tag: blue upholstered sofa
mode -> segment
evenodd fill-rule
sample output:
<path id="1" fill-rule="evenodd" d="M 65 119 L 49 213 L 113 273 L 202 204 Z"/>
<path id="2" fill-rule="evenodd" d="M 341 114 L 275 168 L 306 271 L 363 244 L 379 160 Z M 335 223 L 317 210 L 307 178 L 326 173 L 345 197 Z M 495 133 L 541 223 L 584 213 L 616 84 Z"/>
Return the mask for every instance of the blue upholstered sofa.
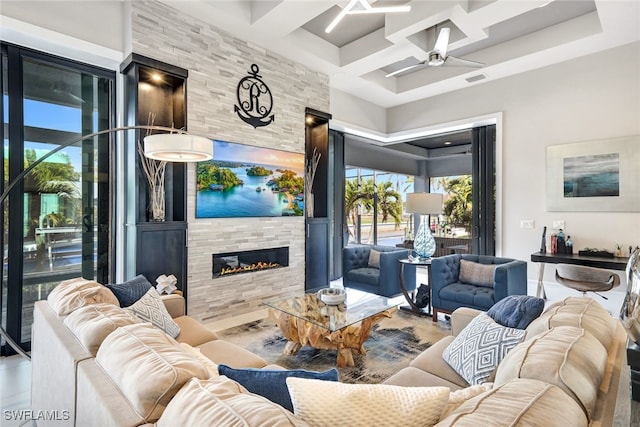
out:
<path id="1" fill-rule="evenodd" d="M 407 258 L 411 251 L 407 249 L 383 246 L 357 245 L 349 245 L 343 249 L 343 286 L 349 287 L 387 297 L 393 297 L 401 294 L 400 281 L 400 275 L 401 265 L 398 261 L 403 258 Z M 416 289 L 416 281 L 415 266 L 406 265 L 404 271 L 404 282 L 409 293 Z M 370 266 L 369 261 L 371 250 L 380 252 L 379 268 Z"/>
<path id="2" fill-rule="evenodd" d="M 493 304 L 509 295 L 527 295 L 527 263 L 519 260 L 489 256 L 466 254 L 456 254 L 433 258 L 431 266 L 431 272 L 433 320 L 437 321 L 437 312 L 450 313 L 460 307 L 468 307 L 480 310 L 487 311 Z M 465 264 L 463 278 L 461 278 L 461 260 L 469 261 L 475 264 Z"/>

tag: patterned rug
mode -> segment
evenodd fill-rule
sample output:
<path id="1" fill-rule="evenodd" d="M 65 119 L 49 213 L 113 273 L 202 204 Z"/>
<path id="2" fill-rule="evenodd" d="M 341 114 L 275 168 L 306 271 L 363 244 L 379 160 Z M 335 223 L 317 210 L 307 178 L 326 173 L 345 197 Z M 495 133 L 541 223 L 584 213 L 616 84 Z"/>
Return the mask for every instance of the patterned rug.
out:
<path id="1" fill-rule="evenodd" d="M 450 323 L 442 319 L 437 323 L 433 323 L 431 318 L 421 317 L 399 310 L 390 318 L 383 319 L 373 327 L 369 338 L 365 344 L 366 355 L 354 354 L 355 367 L 339 368 L 340 380 L 347 383 L 380 383 L 410 363 L 410 361 L 432 344 L 450 333 Z M 288 369 L 303 369 L 317 371 L 323 371 L 335 367 L 337 350 L 319 350 L 306 346 L 295 355 L 289 356 L 282 354 L 287 341 L 271 319 L 265 319 L 218 332 L 219 337 L 237 344 L 261 356 L 270 364 L 276 364 Z"/>

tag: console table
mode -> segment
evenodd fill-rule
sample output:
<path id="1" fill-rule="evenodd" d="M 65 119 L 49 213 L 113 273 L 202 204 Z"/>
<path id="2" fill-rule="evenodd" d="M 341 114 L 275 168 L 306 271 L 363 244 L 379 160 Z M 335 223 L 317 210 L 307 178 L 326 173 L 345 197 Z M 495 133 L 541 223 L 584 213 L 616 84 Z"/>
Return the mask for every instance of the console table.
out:
<path id="1" fill-rule="evenodd" d="M 543 280 L 545 264 L 572 264 L 607 269 L 624 271 L 628 261 L 628 257 L 610 257 L 592 256 L 572 254 L 556 254 L 536 252 L 531 255 L 531 261 L 540 263 L 537 287 L 536 296 L 546 299 L 546 295 L 543 284 Z"/>

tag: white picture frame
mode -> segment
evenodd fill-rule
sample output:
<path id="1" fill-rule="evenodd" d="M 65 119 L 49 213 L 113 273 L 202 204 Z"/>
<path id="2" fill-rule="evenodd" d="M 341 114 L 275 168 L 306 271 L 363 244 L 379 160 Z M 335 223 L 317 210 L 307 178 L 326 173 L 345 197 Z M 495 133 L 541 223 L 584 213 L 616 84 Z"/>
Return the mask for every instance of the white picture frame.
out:
<path id="1" fill-rule="evenodd" d="M 546 179 L 547 211 L 586 212 L 640 212 L 640 135 L 635 135 L 616 138 L 550 146 L 546 147 Z"/>

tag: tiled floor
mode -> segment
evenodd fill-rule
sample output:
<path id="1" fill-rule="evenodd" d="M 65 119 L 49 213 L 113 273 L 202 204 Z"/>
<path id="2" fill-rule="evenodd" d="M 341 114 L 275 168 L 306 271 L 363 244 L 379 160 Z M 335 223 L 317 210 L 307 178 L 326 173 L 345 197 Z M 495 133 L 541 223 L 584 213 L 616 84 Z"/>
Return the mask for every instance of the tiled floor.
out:
<path id="1" fill-rule="evenodd" d="M 0 357 L 0 426 L 7 427 L 30 425 L 18 419 L 21 414 L 24 418 L 24 413 L 20 413 L 20 410 L 28 410 L 30 406 L 30 362 L 19 356 Z M 607 300 L 594 296 L 616 319 L 624 296 L 624 290 L 620 288 L 606 293 Z M 560 300 L 568 296 L 580 296 L 579 293 L 555 284 L 546 285 L 546 290 L 549 303 Z M 640 403 L 631 401 L 631 412 L 635 422 L 640 421 Z M 234 321 L 229 320 L 216 325 L 208 325 L 214 329 L 223 329 L 234 325 Z M 536 290 L 535 282 L 529 284 L 529 294 L 534 295 Z M 626 422 L 618 423 L 615 427 L 626 427 L 629 414 L 622 417 Z M 629 393 L 622 382 L 620 389 L 622 393 Z M 418 283 L 426 282 L 426 277 L 421 277 L 419 272 Z M 340 287 L 340 282 L 332 284 Z M 626 379 L 628 385 L 628 372 Z M 629 411 L 628 406 L 625 412 Z M 264 316 L 263 312 L 260 316 Z"/>

